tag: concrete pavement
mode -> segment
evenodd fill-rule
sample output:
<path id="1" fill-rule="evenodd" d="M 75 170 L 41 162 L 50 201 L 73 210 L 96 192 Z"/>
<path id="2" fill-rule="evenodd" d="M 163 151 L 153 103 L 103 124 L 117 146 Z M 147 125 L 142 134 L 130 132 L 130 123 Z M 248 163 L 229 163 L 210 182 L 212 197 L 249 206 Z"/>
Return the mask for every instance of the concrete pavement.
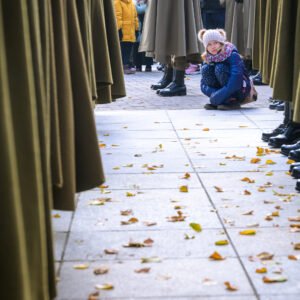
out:
<path id="1" fill-rule="evenodd" d="M 125 76 L 127 97 L 110 104 L 97 106 L 95 112 L 99 141 L 106 177 L 106 185 L 77 195 L 78 204 L 75 212 L 53 211 L 53 218 L 56 242 L 56 251 L 58 286 L 58 300 L 114 299 L 159 300 L 215 299 L 220 300 L 295 300 L 300 298 L 300 235 L 299 231 L 300 201 L 299 195 L 295 190 L 295 181 L 286 173 L 289 167 L 287 158 L 267 146 L 261 139 L 262 132 L 276 127 L 283 119 L 282 112 L 268 110 L 268 99 L 271 95 L 271 90 L 268 86 L 258 87 L 259 100 L 236 111 L 207 111 L 202 108 L 208 99 L 199 91 L 200 75 L 187 76 L 188 97 L 160 98 L 148 87 L 162 76 L 158 71 Z"/>

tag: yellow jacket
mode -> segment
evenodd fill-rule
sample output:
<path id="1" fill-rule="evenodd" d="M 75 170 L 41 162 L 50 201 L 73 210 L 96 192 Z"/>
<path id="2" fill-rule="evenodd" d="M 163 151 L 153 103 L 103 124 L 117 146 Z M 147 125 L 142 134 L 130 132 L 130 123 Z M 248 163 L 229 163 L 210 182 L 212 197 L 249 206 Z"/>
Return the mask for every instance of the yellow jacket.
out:
<path id="1" fill-rule="evenodd" d="M 136 41 L 136 37 L 135 32 L 139 30 L 139 25 L 136 8 L 132 0 L 115 0 L 114 2 L 117 21 L 118 30 L 121 29 L 122 31 L 123 36 L 122 41 L 125 42 L 134 42 Z"/>

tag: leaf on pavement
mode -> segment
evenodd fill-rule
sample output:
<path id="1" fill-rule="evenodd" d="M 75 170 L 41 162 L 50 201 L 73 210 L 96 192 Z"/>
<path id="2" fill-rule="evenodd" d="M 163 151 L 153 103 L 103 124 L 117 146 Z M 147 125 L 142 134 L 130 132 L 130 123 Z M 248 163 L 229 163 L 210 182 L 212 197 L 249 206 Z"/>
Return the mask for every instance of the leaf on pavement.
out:
<path id="1" fill-rule="evenodd" d="M 268 260 L 272 260 L 274 256 L 275 255 L 267 252 L 262 252 L 257 255 L 255 256 L 261 260 L 265 261 Z"/>
<path id="2" fill-rule="evenodd" d="M 181 192 L 186 192 L 184 193 L 188 192 L 188 186 L 184 185 L 182 187 L 181 185 L 179 189 L 180 191 Z"/>
<path id="3" fill-rule="evenodd" d="M 249 229 L 241 231 L 238 233 L 241 235 L 255 235 L 256 234 L 256 230 L 252 229 Z"/>
<path id="4" fill-rule="evenodd" d="M 126 210 L 124 210 L 119 213 L 124 216 L 132 215 L 133 213 L 134 212 L 130 209 Z"/>
<path id="5" fill-rule="evenodd" d="M 95 275 L 100 275 L 108 273 L 109 269 L 107 266 L 102 266 L 100 267 L 93 270 L 95 271 L 93 271 Z"/>
<path id="6" fill-rule="evenodd" d="M 239 289 L 237 287 L 233 286 L 230 282 L 226 281 L 225 283 L 224 281 L 224 285 L 225 285 L 227 290 L 232 291 L 236 291 Z"/>
<path id="7" fill-rule="evenodd" d="M 195 239 L 195 236 L 194 235 L 190 235 L 185 233 L 184 236 L 185 239 L 187 240 L 191 239 Z"/>
<path id="8" fill-rule="evenodd" d="M 190 223 L 189 225 L 193 230 L 197 232 L 201 232 L 202 230 L 202 228 L 200 224 L 196 223 Z"/>
<path id="9" fill-rule="evenodd" d="M 223 192 L 223 189 L 221 187 L 215 186 L 214 187 L 217 193 L 218 192 Z"/>
<path id="10" fill-rule="evenodd" d="M 153 226 L 158 224 L 155 222 L 145 221 L 144 220 L 143 225 L 148 226 Z"/>
<path id="11" fill-rule="evenodd" d="M 265 163 L 268 165 L 272 165 L 277 163 L 273 161 L 274 160 L 269 159 L 268 160 L 267 159 Z"/>
<path id="12" fill-rule="evenodd" d="M 264 267 L 256 269 L 256 273 L 262 274 L 267 273 L 267 268 Z"/>
<path id="13" fill-rule="evenodd" d="M 141 259 L 141 263 L 160 263 L 161 261 L 162 260 L 158 257 L 156 256 L 152 257 L 142 257 Z"/>
<path id="14" fill-rule="evenodd" d="M 139 269 L 133 271 L 136 273 L 149 273 L 151 269 L 152 268 L 143 268 Z"/>
<path id="15" fill-rule="evenodd" d="M 252 158 L 250 161 L 250 163 L 255 164 L 260 162 L 261 160 L 262 159 L 255 157 L 257 158 Z"/>
<path id="16" fill-rule="evenodd" d="M 99 300 L 100 298 L 99 299 L 100 293 L 98 291 L 96 292 L 94 292 L 90 294 L 89 293 L 88 300 Z"/>
<path id="17" fill-rule="evenodd" d="M 300 222 L 300 216 L 291 216 L 293 217 L 288 217 L 288 220 L 294 222 Z"/>
<path id="18" fill-rule="evenodd" d="M 188 179 L 192 176 L 190 174 L 186 172 L 183 177 L 180 178 L 184 179 Z"/>
<path id="19" fill-rule="evenodd" d="M 168 222 L 180 222 L 185 221 L 186 216 L 184 215 L 183 215 L 182 211 L 177 211 L 177 216 L 175 216 L 167 217 Z"/>
<path id="20" fill-rule="evenodd" d="M 103 290 L 110 290 L 114 289 L 114 286 L 110 283 L 105 283 L 103 284 L 99 284 L 95 286 L 96 289 Z"/>
<path id="21" fill-rule="evenodd" d="M 106 249 L 104 250 L 105 254 L 118 254 L 118 250 L 114 249 Z"/>
<path id="22" fill-rule="evenodd" d="M 127 221 L 121 221 L 121 225 L 128 225 L 136 223 L 139 221 L 137 218 L 133 217 L 131 218 Z"/>
<path id="23" fill-rule="evenodd" d="M 210 259 L 215 260 L 223 260 L 226 258 L 221 255 L 216 251 L 212 253 L 209 257 Z"/>
<path id="24" fill-rule="evenodd" d="M 136 196 L 136 194 L 131 192 L 126 192 L 126 196 L 128 197 L 132 197 Z"/>
<path id="25" fill-rule="evenodd" d="M 244 193 L 242 194 L 247 195 L 251 195 L 251 192 L 247 190 L 244 190 Z"/>
<path id="26" fill-rule="evenodd" d="M 228 240 L 219 240 L 215 242 L 215 245 L 220 246 L 228 245 L 229 244 Z"/>
<path id="27" fill-rule="evenodd" d="M 76 264 L 78 265 L 74 265 L 73 268 L 79 270 L 84 270 L 89 268 L 89 264 Z"/>
<path id="28" fill-rule="evenodd" d="M 279 283 L 287 281 L 287 278 L 282 276 L 271 277 L 267 277 L 265 275 L 262 279 L 264 283 Z"/>
<path id="29" fill-rule="evenodd" d="M 255 183 L 255 180 L 253 179 L 247 178 L 249 177 L 245 177 L 240 180 L 246 182 L 251 183 Z"/>
<path id="30" fill-rule="evenodd" d="M 242 213 L 242 215 L 253 215 L 253 212 L 255 211 L 252 210 Z"/>

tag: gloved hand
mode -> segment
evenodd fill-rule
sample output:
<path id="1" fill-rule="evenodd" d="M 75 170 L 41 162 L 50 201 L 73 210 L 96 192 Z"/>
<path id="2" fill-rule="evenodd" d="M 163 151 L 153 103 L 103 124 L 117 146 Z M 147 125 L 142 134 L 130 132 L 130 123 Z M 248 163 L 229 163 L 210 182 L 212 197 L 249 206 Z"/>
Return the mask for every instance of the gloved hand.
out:
<path id="1" fill-rule="evenodd" d="M 119 40 L 122 41 L 123 36 L 122 29 L 119 29 L 118 32 L 119 36 Z"/>
<path id="2" fill-rule="evenodd" d="M 138 42 L 138 40 L 140 32 L 139 31 L 135 31 L 136 42 Z"/>

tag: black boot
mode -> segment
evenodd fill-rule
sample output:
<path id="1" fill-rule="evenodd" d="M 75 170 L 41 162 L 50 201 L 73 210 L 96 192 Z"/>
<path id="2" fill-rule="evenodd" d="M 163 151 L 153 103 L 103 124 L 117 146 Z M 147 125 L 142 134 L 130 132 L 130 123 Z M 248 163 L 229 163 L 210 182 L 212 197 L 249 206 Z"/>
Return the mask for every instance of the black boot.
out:
<path id="1" fill-rule="evenodd" d="M 186 87 L 184 83 L 185 70 L 176 70 L 175 68 L 174 73 L 174 80 L 165 88 L 159 91 L 159 95 L 164 97 L 167 96 L 185 96 L 186 94 Z"/>
<path id="2" fill-rule="evenodd" d="M 289 154 L 288 158 L 297 162 L 299 162 L 300 160 L 300 149 L 296 149 L 298 150 L 291 150 L 289 153 Z"/>
<path id="3" fill-rule="evenodd" d="M 285 124 L 281 124 L 271 132 L 268 132 L 262 133 L 262 140 L 266 142 L 268 142 L 271 137 L 276 136 L 280 134 L 284 133 L 285 129 L 286 129 L 286 125 Z"/>
<path id="4" fill-rule="evenodd" d="M 295 189 L 298 191 L 300 191 L 300 179 L 298 179 L 296 183 L 296 185 Z"/>
<path id="5" fill-rule="evenodd" d="M 268 85 L 262 82 L 262 77 L 260 72 L 259 72 L 251 79 L 253 80 L 253 84 L 256 85 L 260 85 L 258 86 L 263 85 Z"/>
<path id="6" fill-rule="evenodd" d="M 151 85 L 151 89 L 156 90 L 162 89 L 166 87 L 172 82 L 173 76 L 173 68 L 169 66 L 166 65 L 164 69 L 164 74 L 160 81 L 156 84 Z"/>
<path id="7" fill-rule="evenodd" d="M 300 141 L 296 142 L 298 143 L 287 145 L 283 144 L 281 147 L 281 153 L 284 155 L 288 156 L 290 152 L 290 151 L 300 149 Z"/>
<path id="8" fill-rule="evenodd" d="M 300 177 L 300 167 L 297 167 L 293 168 L 293 169 L 291 173 L 292 177 L 297 178 L 295 179 L 299 179 Z"/>
<path id="9" fill-rule="evenodd" d="M 297 142 L 300 138 L 300 124 L 295 123 L 291 122 L 287 127 L 284 132 L 283 134 L 280 134 L 276 136 L 271 137 L 268 144 L 273 147 L 275 148 L 279 148 L 280 147 L 284 144 L 293 144 Z"/>
<path id="10" fill-rule="evenodd" d="M 293 169 L 297 167 L 300 167 L 300 162 L 296 162 L 294 163 L 293 163 L 290 165 L 289 172 L 292 172 Z"/>

